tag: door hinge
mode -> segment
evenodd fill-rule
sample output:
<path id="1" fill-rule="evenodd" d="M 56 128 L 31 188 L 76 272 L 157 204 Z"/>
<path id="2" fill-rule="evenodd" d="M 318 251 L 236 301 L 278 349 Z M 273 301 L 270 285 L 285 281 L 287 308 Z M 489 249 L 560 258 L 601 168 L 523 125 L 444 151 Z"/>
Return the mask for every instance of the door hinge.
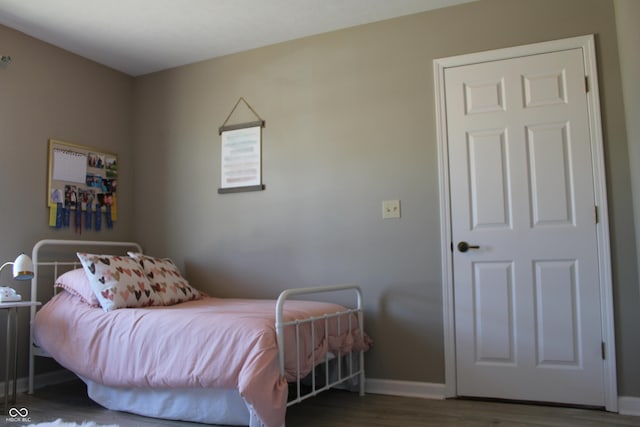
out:
<path id="1" fill-rule="evenodd" d="M 594 206 L 594 218 L 595 224 L 597 224 L 599 223 L 599 219 L 598 206 Z"/>
<path id="2" fill-rule="evenodd" d="M 601 342 L 601 351 L 602 359 L 605 360 L 606 360 L 606 347 L 604 342 Z"/>
<path id="3" fill-rule="evenodd" d="M 587 92 L 588 93 L 590 89 L 589 86 L 589 80 L 588 76 L 585 76 L 585 92 Z"/>

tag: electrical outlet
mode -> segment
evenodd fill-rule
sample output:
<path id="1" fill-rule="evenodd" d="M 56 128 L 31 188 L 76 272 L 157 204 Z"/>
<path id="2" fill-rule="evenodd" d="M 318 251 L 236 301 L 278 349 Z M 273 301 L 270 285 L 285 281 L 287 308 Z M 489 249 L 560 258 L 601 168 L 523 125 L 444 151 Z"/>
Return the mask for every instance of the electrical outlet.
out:
<path id="1" fill-rule="evenodd" d="M 383 219 L 400 218 L 401 214 L 400 205 L 400 200 L 386 200 L 382 202 L 382 215 Z"/>

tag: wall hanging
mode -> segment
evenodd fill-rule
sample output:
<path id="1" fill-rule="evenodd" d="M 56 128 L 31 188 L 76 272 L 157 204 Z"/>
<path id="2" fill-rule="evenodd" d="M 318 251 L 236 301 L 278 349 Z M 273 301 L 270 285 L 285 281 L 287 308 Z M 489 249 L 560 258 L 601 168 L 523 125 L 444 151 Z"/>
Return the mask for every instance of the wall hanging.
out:
<path id="1" fill-rule="evenodd" d="M 81 233 L 83 228 L 98 231 L 102 230 L 102 220 L 104 215 L 106 228 L 112 228 L 117 218 L 117 180 L 118 172 L 117 155 L 91 147 L 74 144 L 53 139 L 49 139 L 47 205 L 50 210 L 49 225 L 58 228 L 66 228 L 71 226 L 73 215 L 73 224 L 77 233 Z"/>
<path id="2" fill-rule="evenodd" d="M 244 98 L 241 96 L 218 131 L 221 137 L 221 185 L 217 192 L 223 194 L 228 193 L 264 190 L 265 186 L 262 184 L 261 151 L 261 132 L 266 123 L 247 102 Z M 236 124 L 226 125 L 240 103 L 244 103 L 258 120 Z"/>

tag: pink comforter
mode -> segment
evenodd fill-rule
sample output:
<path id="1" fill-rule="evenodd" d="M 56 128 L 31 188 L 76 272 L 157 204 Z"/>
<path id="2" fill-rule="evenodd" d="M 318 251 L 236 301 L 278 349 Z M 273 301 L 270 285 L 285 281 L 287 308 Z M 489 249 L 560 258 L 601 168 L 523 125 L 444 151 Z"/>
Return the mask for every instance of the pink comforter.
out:
<path id="1" fill-rule="evenodd" d="M 237 389 L 266 427 L 278 427 L 284 424 L 287 395 L 287 381 L 280 377 L 275 327 L 275 300 L 220 299 L 208 297 L 167 307 L 154 307 L 135 309 L 123 309 L 106 312 L 99 308 L 92 308 L 67 292 L 62 292 L 42 307 L 35 318 L 34 333 L 36 342 L 63 366 L 83 377 L 112 387 L 154 388 L 197 387 Z M 345 315 L 341 320 L 341 334 L 337 333 L 336 322 L 332 322 L 329 329 L 334 336 L 324 340 L 321 333 L 317 333 L 315 344 L 307 336 L 302 352 L 302 376 L 311 372 L 312 352 L 317 362 L 329 351 L 347 351 L 368 348 L 367 337 L 364 342 L 357 329 L 357 321 L 352 320 L 352 331 L 347 331 L 348 320 Z M 285 305 L 285 321 L 339 311 L 344 308 L 335 304 L 289 300 Z M 289 351 L 286 355 L 287 375 L 295 370 L 295 354 Z M 323 322 L 317 322 L 316 331 L 324 330 Z M 309 335 L 310 328 L 301 328 L 304 335 Z M 292 333 L 287 335 L 286 342 L 293 340 Z"/>

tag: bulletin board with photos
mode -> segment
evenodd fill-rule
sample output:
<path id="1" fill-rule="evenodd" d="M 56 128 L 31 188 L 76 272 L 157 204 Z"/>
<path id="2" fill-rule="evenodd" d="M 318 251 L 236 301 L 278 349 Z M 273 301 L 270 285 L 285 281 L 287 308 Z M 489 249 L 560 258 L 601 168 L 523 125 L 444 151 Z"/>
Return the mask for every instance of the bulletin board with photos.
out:
<path id="1" fill-rule="evenodd" d="M 89 227 L 92 221 L 88 215 L 92 213 L 96 216 L 93 221 L 96 225 L 100 223 L 102 214 L 106 216 L 108 226 L 117 219 L 117 196 L 118 166 L 117 155 L 96 148 L 50 139 L 49 144 L 49 157 L 47 199 L 47 205 L 51 209 L 50 218 L 50 225 L 59 227 L 64 226 L 69 226 L 70 211 L 76 211 L 76 229 L 81 225 L 80 212 L 85 212 L 84 224 Z"/>

